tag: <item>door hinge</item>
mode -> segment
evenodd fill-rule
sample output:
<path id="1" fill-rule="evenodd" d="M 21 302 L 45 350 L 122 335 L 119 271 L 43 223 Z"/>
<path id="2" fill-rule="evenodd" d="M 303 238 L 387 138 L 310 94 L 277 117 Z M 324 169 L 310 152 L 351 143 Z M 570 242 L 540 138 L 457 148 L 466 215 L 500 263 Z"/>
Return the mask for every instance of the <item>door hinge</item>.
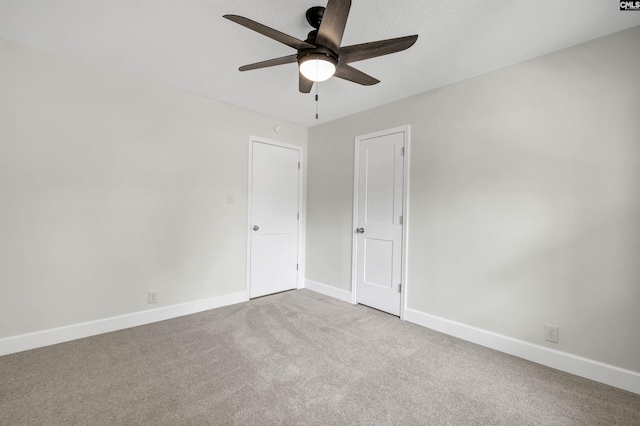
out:
<path id="1" fill-rule="evenodd" d="M 402 225 L 403 225 L 403 216 L 400 216 L 399 219 L 399 224 Z"/>
<path id="2" fill-rule="evenodd" d="M 401 293 L 402 291 L 402 284 L 399 284 L 398 287 L 398 293 Z"/>
<path id="3" fill-rule="evenodd" d="M 403 146 L 401 150 L 401 155 L 404 156 L 405 154 L 405 149 Z"/>
<path id="4" fill-rule="evenodd" d="M 301 163 L 299 161 L 298 163 L 298 169 L 302 168 L 301 167 Z"/>
<path id="5" fill-rule="evenodd" d="M 299 264 L 296 264 L 296 270 L 300 269 L 299 268 Z"/>
<path id="6" fill-rule="evenodd" d="M 297 220 L 301 219 L 300 218 L 300 215 L 298 211 L 297 216 Z"/>

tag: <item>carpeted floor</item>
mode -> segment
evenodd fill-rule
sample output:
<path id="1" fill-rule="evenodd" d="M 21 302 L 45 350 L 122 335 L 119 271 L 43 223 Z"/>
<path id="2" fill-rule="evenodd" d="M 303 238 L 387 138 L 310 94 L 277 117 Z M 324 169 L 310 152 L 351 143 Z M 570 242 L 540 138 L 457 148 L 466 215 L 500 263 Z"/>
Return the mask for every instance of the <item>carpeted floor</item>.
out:
<path id="1" fill-rule="evenodd" d="M 0 425 L 79 425 L 190 425 L 225 424 L 252 425 L 351 425 L 418 425 L 640 425 L 640 396 L 545 367 L 426 329 L 363 306 L 354 306 L 304 289 L 280 294 L 185 317 L 16 354 L 0 357 Z"/>

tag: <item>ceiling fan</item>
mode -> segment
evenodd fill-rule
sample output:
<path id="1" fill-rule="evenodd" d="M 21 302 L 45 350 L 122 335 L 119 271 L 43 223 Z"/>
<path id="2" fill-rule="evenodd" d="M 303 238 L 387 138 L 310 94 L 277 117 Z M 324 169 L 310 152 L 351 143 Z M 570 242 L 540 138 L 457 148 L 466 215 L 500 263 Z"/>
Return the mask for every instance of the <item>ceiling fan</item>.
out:
<path id="1" fill-rule="evenodd" d="M 373 85 L 379 83 L 377 79 L 347 64 L 393 53 L 408 49 L 416 42 L 418 35 L 408 36 L 342 47 L 340 47 L 352 0 L 328 0 L 326 7 L 316 6 L 307 10 L 306 15 L 307 22 L 314 28 L 308 35 L 305 42 L 247 18 L 235 15 L 224 15 L 225 18 L 298 50 L 295 54 L 259 62 L 239 67 L 240 72 L 297 62 L 299 66 L 299 92 L 309 93 L 314 83 L 326 80 L 333 76 L 363 85 Z"/>

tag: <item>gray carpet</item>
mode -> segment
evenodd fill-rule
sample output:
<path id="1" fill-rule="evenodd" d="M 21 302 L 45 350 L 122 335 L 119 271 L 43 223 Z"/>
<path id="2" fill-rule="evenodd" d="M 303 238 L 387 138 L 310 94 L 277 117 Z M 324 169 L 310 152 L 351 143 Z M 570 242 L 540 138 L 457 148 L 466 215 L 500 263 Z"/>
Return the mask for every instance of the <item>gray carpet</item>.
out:
<path id="1" fill-rule="evenodd" d="M 16 354 L 0 357 L 0 425 L 98 425 L 102 424 L 197 425 L 215 424 L 268 425 L 428 424 L 433 425 L 640 425 L 640 396 L 548 368 L 413 325 L 370 308 L 354 306 L 304 289 L 275 295 L 211 311 Z"/>

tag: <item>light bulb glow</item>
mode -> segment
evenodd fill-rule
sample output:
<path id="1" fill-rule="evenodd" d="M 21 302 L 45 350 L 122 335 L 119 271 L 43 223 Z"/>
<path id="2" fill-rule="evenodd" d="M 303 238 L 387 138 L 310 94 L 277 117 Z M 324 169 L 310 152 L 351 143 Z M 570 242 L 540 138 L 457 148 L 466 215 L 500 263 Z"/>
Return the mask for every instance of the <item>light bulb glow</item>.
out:
<path id="1" fill-rule="evenodd" d="M 333 76 L 336 70 L 336 66 L 327 57 L 322 56 L 318 57 L 312 57 L 300 62 L 299 69 L 303 76 L 309 80 L 316 82 L 324 81 Z"/>

